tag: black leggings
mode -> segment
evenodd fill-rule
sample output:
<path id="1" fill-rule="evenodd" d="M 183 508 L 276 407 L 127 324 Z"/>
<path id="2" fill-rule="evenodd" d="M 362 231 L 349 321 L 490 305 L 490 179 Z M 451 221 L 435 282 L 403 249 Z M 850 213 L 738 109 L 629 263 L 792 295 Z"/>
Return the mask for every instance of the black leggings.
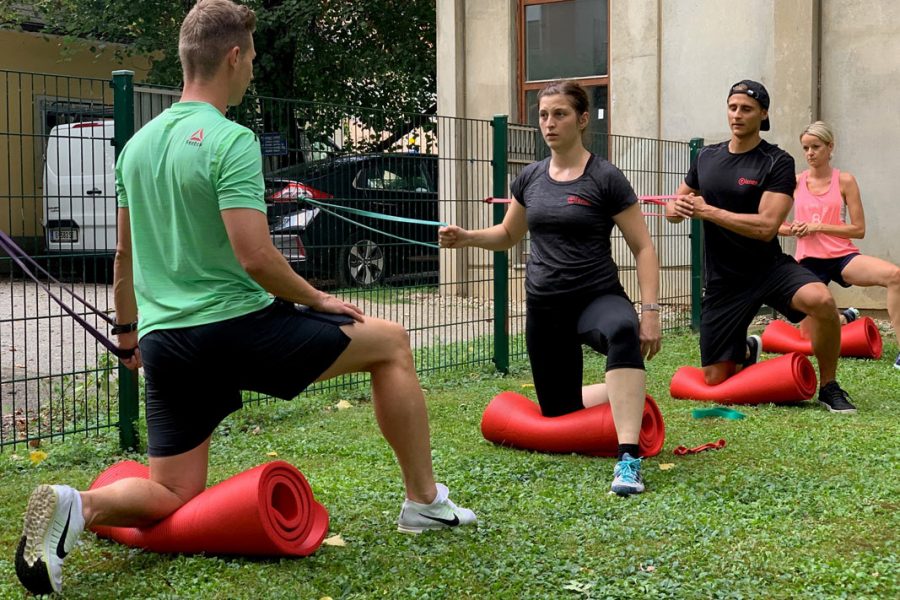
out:
<path id="1" fill-rule="evenodd" d="M 582 343 L 607 356 L 607 371 L 623 368 L 645 369 L 640 347 L 638 317 L 630 300 L 625 295 L 613 293 L 574 301 L 570 299 L 559 303 L 527 298 L 526 343 L 531 364 L 535 388 L 542 414 L 548 417 L 564 415 L 583 408 L 582 393 L 583 361 Z"/>

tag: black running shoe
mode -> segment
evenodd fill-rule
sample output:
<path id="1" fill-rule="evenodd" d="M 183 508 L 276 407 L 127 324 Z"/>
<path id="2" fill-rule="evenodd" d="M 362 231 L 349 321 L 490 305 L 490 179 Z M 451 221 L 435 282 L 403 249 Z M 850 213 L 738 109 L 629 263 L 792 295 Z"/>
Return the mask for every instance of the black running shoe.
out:
<path id="1" fill-rule="evenodd" d="M 818 397 L 818 402 L 828 408 L 829 412 L 847 414 L 856 414 L 856 408 L 850 401 L 850 397 L 848 393 L 840 387 L 836 381 L 831 381 L 820 389 Z"/>
<path id="2" fill-rule="evenodd" d="M 846 324 L 850 324 L 851 323 L 860 317 L 860 311 L 854 307 L 850 307 L 840 312 L 840 314 L 845 318 Z"/>
<path id="3" fill-rule="evenodd" d="M 759 362 L 762 348 L 761 337 L 757 335 L 751 335 L 746 338 L 746 341 L 748 352 L 747 356 L 742 364 L 744 368 L 748 367 Z"/>

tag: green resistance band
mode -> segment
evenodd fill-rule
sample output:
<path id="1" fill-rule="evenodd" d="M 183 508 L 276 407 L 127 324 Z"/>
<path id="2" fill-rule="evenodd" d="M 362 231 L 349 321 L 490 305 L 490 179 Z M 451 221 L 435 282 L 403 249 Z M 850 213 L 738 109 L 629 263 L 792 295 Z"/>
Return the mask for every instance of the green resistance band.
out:
<path id="1" fill-rule="evenodd" d="M 705 418 L 719 417 L 732 420 L 739 420 L 745 418 L 746 415 L 736 410 L 724 407 L 712 407 L 714 408 L 696 409 L 692 410 L 692 417 L 696 419 Z"/>
<path id="2" fill-rule="evenodd" d="M 324 212 L 362 228 L 392 238 L 405 242 L 431 248 L 440 249 L 439 245 L 413 240 L 385 232 L 376 228 L 365 225 L 339 214 L 335 211 L 342 211 L 361 216 L 382 220 L 406 223 L 437 226 L 442 227 L 447 226 L 448 223 L 402 217 L 373 212 L 324 202 L 308 198 L 302 200 L 320 208 Z"/>

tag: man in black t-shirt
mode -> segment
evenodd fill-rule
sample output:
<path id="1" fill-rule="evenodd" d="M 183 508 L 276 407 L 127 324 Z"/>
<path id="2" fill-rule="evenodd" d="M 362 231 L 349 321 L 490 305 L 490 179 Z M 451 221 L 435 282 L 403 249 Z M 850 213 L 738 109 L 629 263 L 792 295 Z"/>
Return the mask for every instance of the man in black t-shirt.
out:
<path id="1" fill-rule="evenodd" d="M 705 287 L 702 304 L 700 338 L 702 362 L 706 384 L 716 385 L 758 359 L 761 345 L 758 336 L 745 337 L 750 323 L 763 304 L 769 304 L 795 323 L 809 315 L 812 323 L 812 346 L 819 363 L 820 381 L 819 401 L 832 412 L 851 413 L 856 411 L 848 395 L 834 379 L 840 350 L 840 327 L 834 301 L 827 287 L 817 278 L 782 251 L 777 239 L 778 229 L 790 210 L 795 182 L 794 160 L 788 153 L 762 139 L 758 132 L 769 129 L 769 96 L 763 85 L 754 81 L 744 80 L 730 87 L 727 102 L 727 114 L 732 135 L 729 141 L 703 147 L 677 191 L 678 198 L 667 204 L 667 219 L 677 223 L 686 218 L 701 219 L 704 228 Z"/>

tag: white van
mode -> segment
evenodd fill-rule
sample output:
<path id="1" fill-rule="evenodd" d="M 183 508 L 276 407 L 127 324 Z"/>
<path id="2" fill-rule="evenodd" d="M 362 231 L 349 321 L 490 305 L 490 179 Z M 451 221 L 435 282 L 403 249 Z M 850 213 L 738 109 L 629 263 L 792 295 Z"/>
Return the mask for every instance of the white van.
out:
<path id="1" fill-rule="evenodd" d="M 107 254 L 115 251 L 116 233 L 115 155 L 113 145 L 114 126 L 112 120 L 95 121 L 58 125 L 51 130 L 47 146 L 43 174 L 43 224 L 47 251 L 53 253 Z"/>

